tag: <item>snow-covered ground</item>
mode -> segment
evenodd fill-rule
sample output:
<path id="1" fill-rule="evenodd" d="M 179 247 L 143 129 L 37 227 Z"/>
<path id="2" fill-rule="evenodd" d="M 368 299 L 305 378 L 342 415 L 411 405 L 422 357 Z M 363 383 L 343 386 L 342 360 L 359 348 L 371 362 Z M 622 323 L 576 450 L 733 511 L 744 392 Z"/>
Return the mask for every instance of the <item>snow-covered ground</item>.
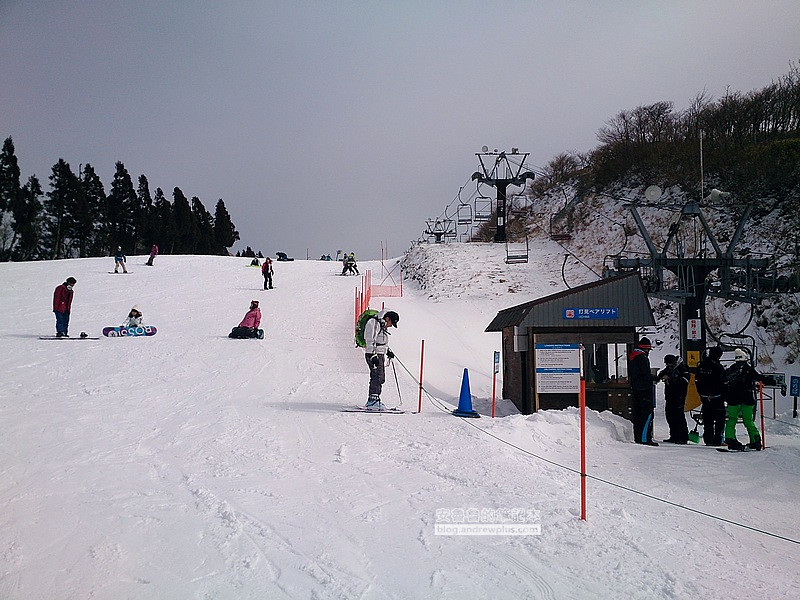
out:
<path id="1" fill-rule="evenodd" d="M 27 599 L 498 598 L 585 599 L 792 598 L 800 587 L 797 509 L 800 492 L 800 421 L 791 418 L 790 398 L 780 398 L 777 421 L 767 420 L 767 452 L 723 455 L 703 445 L 646 447 L 633 445 L 630 423 L 607 413 L 588 413 L 588 521 L 580 521 L 578 410 L 519 415 L 510 402 L 499 401 L 498 419 L 488 418 L 493 353 L 500 345 L 499 335 L 482 332 L 497 310 L 564 289 L 560 249 L 549 242 L 535 242 L 530 264 L 504 266 L 501 249 L 479 243 L 414 250 L 405 261 L 418 281 L 405 280 L 405 297 L 385 300 L 401 316 L 391 344 L 398 358 L 396 374 L 389 368 L 383 401 L 416 412 L 420 340 L 425 339 L 423 414 L 385 415 L 342 413 L 340 408 L 365 402 L 368 375 L 362 353 L 352 345 L 353 298 L 358 279 L 337 276 L 339 264 L 313 261 L 275 263 L 275 290 L 262 291 L 259 271 L 238 258 L 159 256 L 153 269 L 143 265 L 146 257 L 132 257 L 128 275 L 109 275 L 112 258 L 0 264 L 0 334 L 2 338 L 0 404 L 0 599 Z M 152 338 L 40 341 L 55 328 L 50 306 L 53 288 L 70 275 L 77 278 L 70 333 L 99 334 L 103 326 L 120 324 L 134 303 L 159 333 Z M 541 526 L 541 535 L 437 535 L 436 527 L 472 508 L 484 523 L 519 515 Z M 225 335 L 243 316 L 252 297 L 261 299 L 265 340 L 230 340 Z M 485 418 L 465 421 L 446 412 L 457 404 L 463 368 L 469 369 L 474 406 Z M 581 265 L 569 262 L 564 273 L 571 286 L 593 278 Z M 666 437 L 666 426 L 659 405 L 655 436 Z M 380 263 L 361 263 L 360 269 L 373 268 L 373 282 L 380 283 Z"/>

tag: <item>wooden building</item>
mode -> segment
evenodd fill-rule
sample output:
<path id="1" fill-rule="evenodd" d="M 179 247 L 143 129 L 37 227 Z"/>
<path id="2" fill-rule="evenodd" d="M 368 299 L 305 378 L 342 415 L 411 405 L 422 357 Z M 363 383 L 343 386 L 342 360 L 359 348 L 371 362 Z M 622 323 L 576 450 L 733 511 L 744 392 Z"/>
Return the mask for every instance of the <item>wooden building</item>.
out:
<path id="1" fill-rule="evenodd" d="M 653 314 L 638 274 L 632 273 L 587 284 L 499 311 L 485 331 L 502 333 L 503 381 L 502 397 L 512 400 L 523 415 L 546 409 L 561 409 L 579 404 L 575 384 L 580 376 L 586 381 L 588 407 L 598 411 L 609 410 L 628 419 L 632 417 L 630 388 L 627 379 L 627 356 L 638 338 L 636 328 L 655 326 Z"/>

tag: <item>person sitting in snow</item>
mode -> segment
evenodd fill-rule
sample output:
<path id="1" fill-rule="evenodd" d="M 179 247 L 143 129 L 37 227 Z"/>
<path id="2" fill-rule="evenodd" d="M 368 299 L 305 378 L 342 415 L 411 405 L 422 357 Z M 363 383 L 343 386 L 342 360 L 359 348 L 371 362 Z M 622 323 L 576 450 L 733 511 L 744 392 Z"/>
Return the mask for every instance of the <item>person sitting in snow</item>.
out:
<path id="1" fill-rule="evenodd" d="M 138 327 L 143 325 L 143 317 L 138 305 L 134 305 L 131 309 L 125 321 L 121 326 L 122 328 Z"/>
<path id="2" fill-rule="evenodd" d="M 261 318 L 261 313 L 258 300 L 252 300 L 248 311 L 239 325 L 233 329 L 229 335 L 230 338 L 263 338 L 263 330 L 259 329 Z"/>

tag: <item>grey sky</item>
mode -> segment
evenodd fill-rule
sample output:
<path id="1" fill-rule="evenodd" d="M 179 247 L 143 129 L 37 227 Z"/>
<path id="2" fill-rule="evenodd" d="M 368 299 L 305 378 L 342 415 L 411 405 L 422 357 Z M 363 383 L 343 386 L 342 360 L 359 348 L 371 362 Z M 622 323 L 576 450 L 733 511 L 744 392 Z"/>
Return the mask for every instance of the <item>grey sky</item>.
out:
<path id="1" fill-rule="evenodd" d="M 530 152 L 529 164 L 539 167 L 562 151 L 586 151 L 596 146 L 596 131 L 621 110 L 668 99 L 682 110 L 701 90 L 717 99 L 728 88 L 745 92 L 763 87 L 787 72 L 800 57 L 800 5 L 797 0 L 579 1 L 250 1 L 203 2 L 156 0 L 0 1 L 0 137 L 12 136 L 24 178 L 35 173 L 46 188 L 52 165 L 63 157 L 76 172 L 80 163 L 92 163 L 108 190 L 117 160 L 123 162 L 135 180 L 142 173 L 171 199 L 173 186 L 201 199 L 210 212 L 221 196 L 242 236 L 242 243 L 271 254 L 280 249 L 300 258 L 346 249 L 365 259 L 379 256 L 381 240 L 395 256 L 421 235 L 427 218 L 439 215 L 478 166 L 475 154 L 482 147 Z"/>

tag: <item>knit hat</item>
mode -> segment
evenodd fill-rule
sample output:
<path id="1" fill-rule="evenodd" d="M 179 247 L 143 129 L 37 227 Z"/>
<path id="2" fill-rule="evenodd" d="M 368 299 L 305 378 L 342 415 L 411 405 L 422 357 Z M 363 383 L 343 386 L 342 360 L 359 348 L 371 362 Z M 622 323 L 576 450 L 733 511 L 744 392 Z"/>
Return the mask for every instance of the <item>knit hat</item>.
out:
<path id="1" fill-rule="evenodd" d="M 638 348 L 645 349 L 652 349 L 652 345 L 650 340 L 646 337 L 642 337 L 639 341 L 637 345 Z"/>
<path id="2" fill-rule="evenodd" d="M 748 360 L 748 356 L 746 352 L 742 349 L 741 348 L 737 348 L 734 353 L 735 355 L 735 361 L 746 361 Z"/>
<path id="3" fill-rule="evenodd" d="M 723 352 L 721 348 L 722 347 L 716 346 L 714 347 L 713 347 L 708 350 L 708 354 L 709 358 L 714 359 L 718 359 L 722 357 Z"/>
<path id="4" fill-rule="evenodd" d="M 677 356 L 669 354 L 665 355 L 664 360 L 665 364 L 672 364 L 677 363 Z"/>

